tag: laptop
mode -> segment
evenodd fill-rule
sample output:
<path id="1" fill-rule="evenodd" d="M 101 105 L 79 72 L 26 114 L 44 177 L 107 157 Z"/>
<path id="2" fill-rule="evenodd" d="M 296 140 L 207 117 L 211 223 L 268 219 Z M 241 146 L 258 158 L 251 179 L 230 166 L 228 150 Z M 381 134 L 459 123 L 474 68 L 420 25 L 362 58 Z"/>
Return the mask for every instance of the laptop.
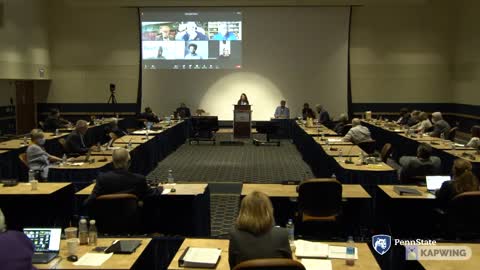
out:
<path id="1" fill-rule="evenodd" d="M 35 248 L 35 252 L 32 259 L 32 263 L 37 264 L 44 264 L 48 263 L 58 256 L 59 251 L 60 247 L 61 235 L 61 228 L 24 228 L 24 233 L 32 242 Z"/>
<path id="2" fill-rule="evenodd" d="M 451 180 L 451 176 L 426 176 L 426 181 L 428 193 L 429 192 L 433 194 L 434 194 L 436 190 L 439 190 L 444 182 L 449 181 Z"/>

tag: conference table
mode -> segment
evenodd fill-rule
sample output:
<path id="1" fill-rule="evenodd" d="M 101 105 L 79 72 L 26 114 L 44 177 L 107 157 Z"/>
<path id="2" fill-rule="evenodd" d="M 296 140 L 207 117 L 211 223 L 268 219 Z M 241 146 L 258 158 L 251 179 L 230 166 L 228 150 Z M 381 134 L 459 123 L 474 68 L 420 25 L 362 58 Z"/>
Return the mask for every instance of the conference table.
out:
<path id="1" fill-rule="evenodd" d="M 407 130 L 399 126 L 394 123 L 372 119 L 372 120 L 361 122 L 370 129 L 372 136 L 377 142 L 377 147 L 381 147 L 386 143 L 391 143 L 394 149 L 393 157 L 396 161 L 402 156 L 415 156 L 419 143 L 425 143 L 431 146 L 433 150 L 433 155 L 438 156 L 442 161 L 442 174 L 450 174 L 454 159 L 461 158 L 469 161 L 472 163 L 474 172 L 478 175 L 480 175 L 480 156 L 473 148 L 464 146 L 442 138 L 432 137 L 427 134 L 407 134 Z M 391 126 L 395 126 L 395 130 L 400 130 L 398 133 L 392 130 Z"/>
<path id="2" fill-rule="evenodd" d="M 368 192 L 372 192 L 369 186 L 374 186 L 380 184 L 394 184 L 397 180 L 396 171 L 385 163 L 378 161 L 373 164 L 366 164 L 359 162 L 360 154 L 365 154 L 360 148 L 353 146 L 351 142 L 344 142 L 340 136 L 314 137 L 307 132 L 310 128 L 304 126 L 300 121 L 293 124 L 293 140 L 306 163 L 310 165 L 315 176 L 322 178 L 329 177 L 335 174 L 336 178 L 344 184 L 360 184 L 366 188 Z M 340 148 L 343 152 L 340 154 Z"/>
<path id="3" fill-rule="evenodd" d="M 185 127 L 186 125 L 184 121 L 176 121 L 160 131 L 148 136 L 141 134 L 132 134 L 117 138 L 110 149 L 103 147 L 92 152 L 90 162 L 77 162 L 73 164 L 65 165 L 58 164 L 51 166 L 48 177 L 49 181 L 56 182 L 68 181 L 74 183 L 77 191 L 91 184 L 100 172 L 112 170 L 111 157 L 114 149 L 121 147 L 129 149 L 131 157 L 131 163 L 130 170 L 135 173 L 146 175 L 156 167 L 158 162 L 162 160 L 182 144 L 186 139 Z M 83 156 L 76 159 L 81 161 Z"/>
<path id="4" fill-rule="evenodd" d="M 378 185 L 376 210 L 377 216 L 384 217 L 383 226 L 389 224 L 390 232 L 399 237 L 415 238 L 417 237 L 426 238 L 435 236 L 432 228 L 436 227 L 437 219 L 435 217 L 434 209 L 440 207 L 439 203 L 436 199 L 435 195 L 427 191 L 426 186 L 404 185 Z M 418 192 L 418 195 L 406 194 L 401 195 L 395 192 L 395 187 L 408 188 Z"/>
<path id="5" fill-rule="evenodd" d="M 69 255 L 66 240 L 61 240 L 60 247 L 59 257 L 58 257 L 47 264 L 33 264 L 38 269 L 67 269 L 71 270 L 76 269 L 97 269 L 120 270 L 127 270 L 134 269 L 138 260 L 150 244 L 151 240 L 150 238 L 97 238 L 97 246 L 109 247 L 114 240 L 141 240 L 141 245 L 131 254 L 114 254 L 100 266 L 77 266 L 72 262 L 71 262 L 66 259 Z M 92 249 L 96 246 L 82 245 L 78 249 L 77 256 L 79 259 L 84 255 L 92 252 Z"/>
<path id="6" fill-rule="evenodd" d="M 19 183 L 15 186 L 7 187 L 4 186 L 0 187 L 0 207 L 8 219 L 8 225 L 9 229 L 13 229 L 20 230 L 25 227 L 45 227 L 62 224 L 66 225 L 69 218 L 72 212 L 73 203 L 72 199 L 74 191 L 72 183 L 49 183 L 39 182 L 37 190 L 32 190 L 31 183 Z"/>
<path id="7" fill-rule="evenodd" d="M 170 184 L 162 184 L 164 191 L 161 196 L 156 196 L 152 198 L 147 198 L 144 200 L 143 213 L 143 224 L 146 229 L 146 233 L 151 233 L 160 232 L 165 234 L 204 237 L 210 235 L 210 194 L 207 183 L 178 183 Z M 95 183 L 90 185 L 79 191 L 75 194 L 79 205 L 92 193 Z M 82 212 L 87 209 L 81 209 Z M 168 218 L 168 222 L 164 221 Z"/>
<path id="8" fill-rule="evenodd" d="M 179 266 L 179 260 L 180 258 L 187 248 L 191 247 L 210 248 L 216 248 L 221 249 L 221 254 L 220 259 L 217 265 L 214 269 L 221 270 L 226 270 L 230 269 L 228 258 L 229 246 L 229 240 L 225 239 L 198 239 L 186 238 L 178 250 L 175 256 L 168 267 L 168 270 L 198 269 L 199 268 L 188 268 Z M 380 269 L 380 268 L 367 243 L 355 243 L 355 246 L 358 250 L 358 258 L 353 266 L 347 266 L 344 259 L 331 259 L 332 265 L 332 269 L 338 270 L 343 269 L 367 269 L 371 270 Z M 345 246 L 345 242 L 321 242 L 326 244 L 338 246 Z M 301 262 L 301 259 L 293 256 L 293 259 Z"/>
<path id="9" fill-rule="evenodd" d="M 367 227 L 373 214 L 371 206 L 372 202 L 372 197 L 361 185 L 355 184 L 342 184 L 342 215 L 344 220 L 343 224 L 351 230 L 349 231 L 361 231 Z M 298 185 L 270 184 L 259 184 L 243 183 L 241 193 L 242 198 L 254 191 L 259 191 L 267 194 L 270 198 L 275 211 L 274 210 L 275 220 L 277 225 L 285 226 L 289 219 L 293 219 L 298 209 L 297 200 L 298 196 L 297 189 Z"/>
<path id="10" fill-rule="evenodd" d="M 448 260 L 450 261 L 442 260 L 421 260 L 417 262 L 426 270 L 451 270 L 455 269 L 468 270 L 477 270 L 480 265 L 480 243 L 437 243 L 437 245 L 444 246 L 451 246 L 455 247 L 466 246 L 471 248 L 472 254 L 471 258 L 468 260 Z"/>

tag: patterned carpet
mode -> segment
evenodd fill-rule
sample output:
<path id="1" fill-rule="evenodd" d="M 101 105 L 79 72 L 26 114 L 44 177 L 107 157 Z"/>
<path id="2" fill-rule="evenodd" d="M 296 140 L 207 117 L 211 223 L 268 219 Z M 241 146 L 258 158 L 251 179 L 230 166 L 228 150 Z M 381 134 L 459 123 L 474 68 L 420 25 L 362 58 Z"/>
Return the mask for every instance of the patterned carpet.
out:
<path id="1" fill-rule="evenodd" d="M 158 164 L 157 168 L 148 175 L 146 179 L 166 181 L 168 170 L 172 168 L 175 181 L 180 183 L 191 182 L 202 182 L 213 183 L 222 182 L 243 183 L 247 182 L 254 183 L 279 183 L 285 180 L 301 180 L 314 177 L 308 165 L 304 163 L 300 154 L 294 145 L 288 140 L 282 140 L 281 146 L 254 146 L 251 140 L 245 140 L 244 146 L 223 146 L 218 143 L 215 145 L 204 143 L 200 145 L 193 145 L 185 144 Z M 226 194 L 217 191 L 211 193 L 211 236 L 218 236 L 225 235 L 230 230 L 237 215 L 240 198 L 240 194 Z M 217 141 L 230 139 L 230 135 L 218 135 Z M 260 134 L 255 137 L 261 139 Z"/>

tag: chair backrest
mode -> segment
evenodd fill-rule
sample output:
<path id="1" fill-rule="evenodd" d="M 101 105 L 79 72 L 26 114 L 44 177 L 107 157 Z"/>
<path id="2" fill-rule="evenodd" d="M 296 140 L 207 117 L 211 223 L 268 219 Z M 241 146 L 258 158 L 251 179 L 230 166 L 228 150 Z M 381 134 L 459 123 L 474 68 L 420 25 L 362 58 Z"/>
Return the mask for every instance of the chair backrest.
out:
<path id="1" fill-rule="evenodd" d="M 341 212 L 342 194 L 342 185 L 337 179 L 310 179 L 312 180 L 307 180 L 301 183 L 298 188 L 298 207 L 300 213 L 316 217 L 323 217 L 336 216 Z"/>
<path id="2" fill-rule="evenodd" d="M 29 168 L 27 157 L 26 153 L 20 153 L 18 156 L 21 162 L 28 168 Z"/>
<path id="3" fill-rule="evenodd" d="M 454 127 L 450 129 L 448 133 L 448 136 L 445 136 L 448 140 L 453 141 L 454 141 L 456 136 L 456 132 L 458 128 L 459 127 Z"/>
<path id="4" fill-rule="evenodd" d="M 471 191 L 462 193 L 454 197 L 449 203 L 447 209 L 447 221 L 448 231 L 453 232 L 460 232 L 466 234 L 471 233 L 475 234 L 480 235 L 480 212 L 475 206 L 480 205 L 480 191 Z"/>
<path id="5" fill-rule="evenodd" d="M 347 134 L 352 127 L 352 124 L 347 124 L 342 128 L 341 133 L 341 135 L 344 136 Z"/>
<path id="6" fill-rule="evenodd" d="M 277 258 L 270 259 L 257 259 L 245 261 L 235 266 L 232 270 L 305 270 L 305 267 L 299 262 L 291 259 Z"/>
<path id="7" fill-rule="evenodd" d="M 67 141 L 63 138 L 59 138 L 58 141 L 61 146 L 64 153 L 68 153 L 69 152 L 66 142 Z"/>
<path id="8" fill-rule="evenodd" d="M 387 162 L 387 161 L 391 154 L 393 150 L 392 145 L 393 144 L 387 143 L 383 146 L 383 147 L 381 151 L 381 158 L 383 162 Z"/>
<path id="9" fill-rule="evenodd" d="M 138 232 L 140 221 L 140 213 L 138 205 L 138 197 L 132 194 L 125 194 L 115 194 L 103 195 L 96 198 L 91 207 L 92 216 L 96 219 L 98 231 L 103 234 L 132 234 Z"/>
<path id="10" fill-rule="evenodd" d="M 358 146 L 368 154 L 373 154 L 375 151 L 376 141 L 374 140 L 369 140 L 367 141 L 366 141 L 358 143 Z"/>

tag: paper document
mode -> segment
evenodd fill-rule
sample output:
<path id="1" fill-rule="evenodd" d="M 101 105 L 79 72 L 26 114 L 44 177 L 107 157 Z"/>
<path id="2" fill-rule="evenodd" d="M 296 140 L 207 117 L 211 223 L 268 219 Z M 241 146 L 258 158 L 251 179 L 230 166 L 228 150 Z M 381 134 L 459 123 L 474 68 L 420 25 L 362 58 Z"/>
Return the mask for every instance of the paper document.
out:
<path id="1" fill-rule="evenodd" d="M 77 262 L 73 263 L 73 265 L 78 266 L 90 266 L 99 267 L 110 258 L 113 254 L 114 253 L 103 254 L 105 253 L 87 253 L 81 257 Z"/>
<path id="2" fill-rule="evenodd" d="M 329 251 L 328 258 L 333 259 L 347 259 L 346 251 L 346 247 L 340 246 L 329 246 Z M 358 248 L 355 248 L 355 254 L 354 259 L 358 259 Z"/>
<path id="3" fill-rule="evenodd" d="M 170 194 L 169 193 L 171 192 L 171 189 L 169 189 L 165 188 L 164 190 L 163 188 L 162 195 Z"/>
<path id="4" fill-rule="evenodd" d="M 340 142 L 343 140 L 340 138 L 331 138 L 327 140 L 330 142 Z"/>
<path id="5" fill-rule="evenodd" d="M 326 258 L 328 256 L 329 250 L 329 245 L 316 242 L 312 242 L 303 240 L 296 240 L 295 243 L 295 249 L 296 247 L 295 255 L 298 257 L 322 258 Z"/>
<path id="6" fill-rule="evenodd" d="M 206 264 L 216 264 L 217 261 L 221 254 L 221 249 L 215 248 L 200 248 L 190 247 L 187 252 L 183 258 L 184 262 L 188 262 Z"/>
<path id="7" fill-rule="evenodd" d="M 69 164 L 71 166 L 82 166 L 86 163 L 82 162 L 74 162 Z"/>
<path id="8" fill-rule="evenodd" d="M 147 134 L 147 130 L 136 130 L 138 131 L 134 131 L 133 134 Z M 158 134 L 162 132 L 160 131 L 154 130 L 150 130 L 149 132 L 148 130 L 148 134 Z"/>
<path id="9" fill-rule="evenodd" d="M 331 260 L 319 259 L 301 259 L 301 262 L 307 270 L 332 270 L 332 264 Z"/>

